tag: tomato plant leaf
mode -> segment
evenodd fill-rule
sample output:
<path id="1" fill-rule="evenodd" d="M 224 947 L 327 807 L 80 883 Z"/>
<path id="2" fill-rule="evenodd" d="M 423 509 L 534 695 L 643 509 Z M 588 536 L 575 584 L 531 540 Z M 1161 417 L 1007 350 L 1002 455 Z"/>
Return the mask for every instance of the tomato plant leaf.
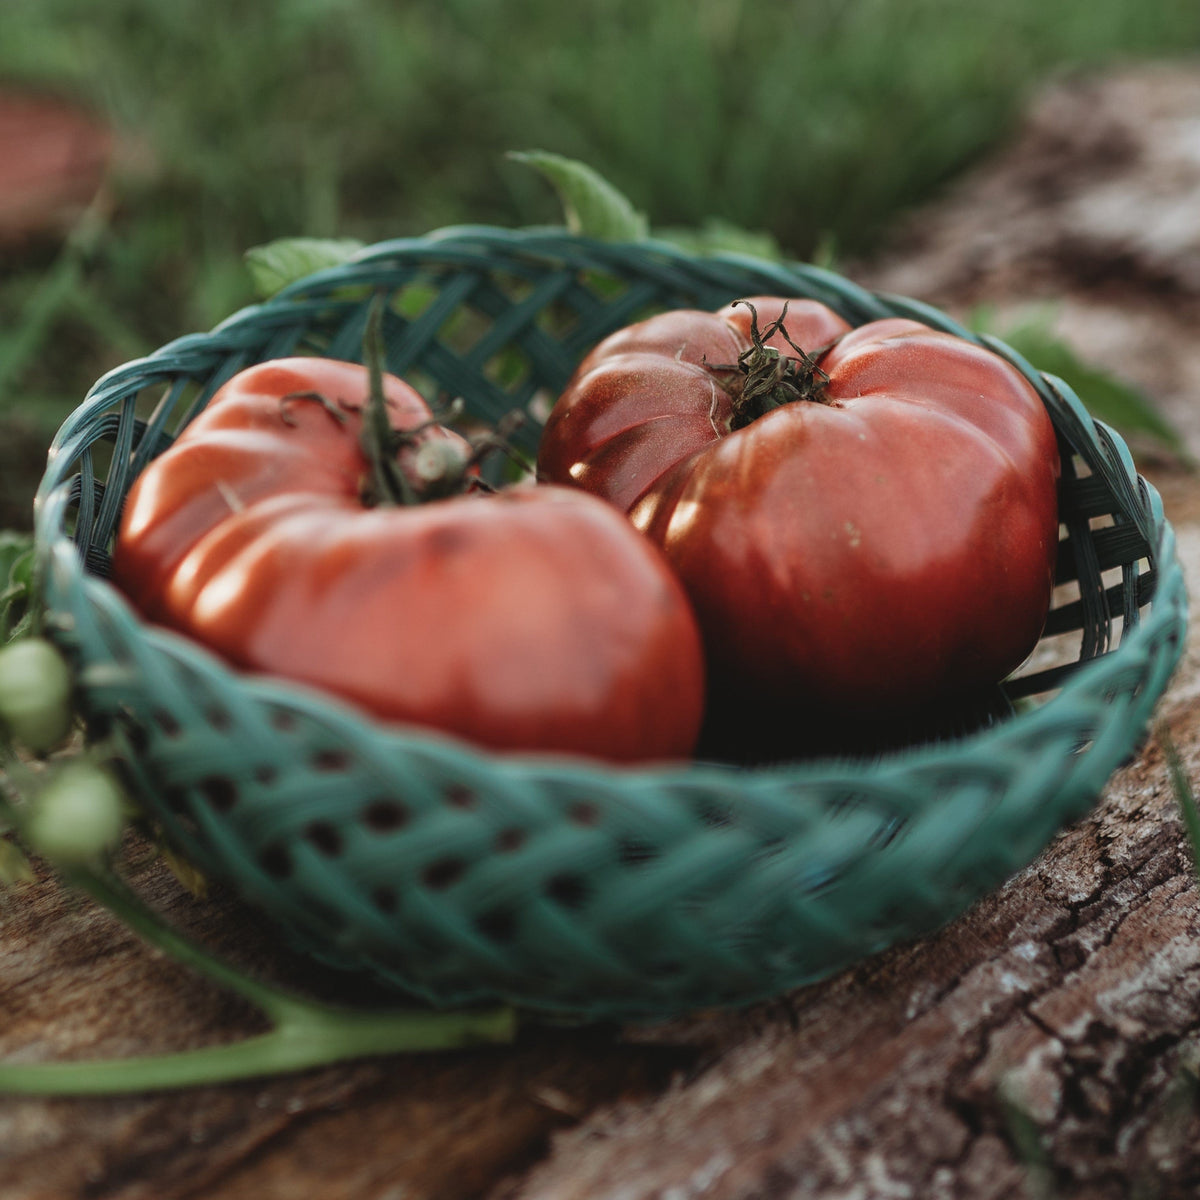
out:
<path id="1" fill-rule="evenodd" d="M 655 236 L 697 254 L 710 254 L 723 252 L 740 254 L 769 261 L 781 261 L 784 256 L 776 239 L 768 232 L 745 229 L 719 218 L 706 219 L 698 228 L 676 227 L 655 230 Z"/>
<path id="2" fill-rule="evenodd" d="M 343 264 L 362 248 L 364 243 L 356 239 L 328 239 L 301 237 L 281 238 L 245 251 L 244 258 L 257 294 L 264 299 L 274 295 L 285 287 L 315 272 Z"/>
<path id="3" fill-rule="evenodd" d="M 0 890 L 21 883 L 32 882 L 35 878 L 32 866 L 20 847 L 6 837 L 0 837 Z"/>
<path id="4" fill-rule="evenodd" d="M 195 898 L 202 899 L 208 897 L 209 887 L 207 877 L 195 866 L 164 843 L 158 845 L 159 855 L 179 883 Z"/>
<path id="5" fill-rule="evenodd" d="M 13 531 L 0 531 L 0 645 L 25 633 L 32 622 L 32 608 L 31 604 L 33 565 L 33 544 L 31 536 Z"/>
<path id="6" fill-rule="evenodd" d="M 1181 457 L 1187 457 L 1186 447 L 1180 435 L 1157 409 L 1150 398 L 1136 386 L 1104 368 L 1084 361 L 1069 344 L 1053 332 L 1045 318 L 1035 318 L 998 335 L 1041 371 L 1060 377 L 1074 390 L 1092 415 L 1112 426 L 1125 435 L 1138 434 Z"/>
<path id="7" fill-rule="evenodd" d="M 646 216 L 635 208 L 629 199 L 595 170 L 584 163 L 545 151 L 511 152 L 508 157 L 533 168 L 542 174 L 555 189 L 563 207 L 566 225 L 571 232 L 607 241 L 640 241 L 648 236 L 649 228 Z"/>

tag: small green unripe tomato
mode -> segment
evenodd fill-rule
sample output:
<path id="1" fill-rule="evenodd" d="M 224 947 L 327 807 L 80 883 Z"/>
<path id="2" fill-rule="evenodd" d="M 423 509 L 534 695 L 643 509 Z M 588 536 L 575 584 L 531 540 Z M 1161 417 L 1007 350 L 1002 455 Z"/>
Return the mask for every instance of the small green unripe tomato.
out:
<path id="1" fill-rule="evenodd" d="M 50 861 L 63 866 L 81 865 L 94 860 L 118 841 L 125 823 L 125 806 L 122 790 L 109 772 L 89 762 L 77 760 L 60 768 L 32 801 L 24 832 L 31 848 Z"/>
<path id="2" fill-rule="evenodd" d="M 65 660 L 50 643 L 40 638 L 27 638 L 13 643 L 0 650 L 0 718 L 14 740 L 40 754 L 53 749 L 65 739 L 72 723 L 71 694 L 71 672 Z"/>

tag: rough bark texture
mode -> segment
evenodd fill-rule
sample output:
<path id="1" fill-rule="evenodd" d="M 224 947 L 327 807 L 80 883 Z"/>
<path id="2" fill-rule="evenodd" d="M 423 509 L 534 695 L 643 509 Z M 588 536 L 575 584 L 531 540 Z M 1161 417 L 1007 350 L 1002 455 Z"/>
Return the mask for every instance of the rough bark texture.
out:
<path id="1" fill-rule="evenodd" d="M 0 1193 L 5 1200 L 243 1198 L 570 1200 L 813 1198 L 1190 1198 L 1200 1194 L 1200 912 L 1193 868 L 1159 743 L 1153 737 L 1114 778 L 1094 813 L 1062 833 L 1033 865 L 934 937 L 895 949 L 829 981 L 743 1012 L 700 1015 L 654 1028 L 529 1031 L 511 1048 L 365 1062 L 289 1078 L 161 1095 L 95 1100 L 0 1099 Z M 1189 402 L 1200 368 L 1193 332 L 1200 289 L 1200 75 L 1179 71 L 1065 85 L 1042 102 L 1010 152 L 913 225 L 892 262 L 861 269 L 862 277 L 957 309 L 986 299 L 1004 305 L 1052 295 L 1062 303 L 1062 332 L 1160 397 L 1197 450 L 1200 422 Z M 43 879 L 0 896 L 0 1055 L 29 1059 L 154 1051 L 236 1038 L 261 1028 L 256 1014 L 144 947 L 107 916 Z M 144 894 L 182 926 L 262 974 L 329 991 L 333 982 L 283 954 L 228 896 L 195 903 L 158 863 L 134 872 Z M 1176 465 L 1148 462 L 1147 472 L 1163 491 L 1193 591 L 1200 590 L 1200 480 Z M 1179 746 L 1191 777 L 1200 779 L 1200 645 L 1195 637 L 1158 717 Z"/>

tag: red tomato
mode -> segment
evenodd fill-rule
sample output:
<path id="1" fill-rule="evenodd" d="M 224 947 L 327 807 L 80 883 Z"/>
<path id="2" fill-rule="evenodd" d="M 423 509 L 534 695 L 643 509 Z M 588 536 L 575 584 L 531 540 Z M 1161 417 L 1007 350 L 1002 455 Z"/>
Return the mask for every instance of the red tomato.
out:
<path id="1" fill-rule="evenodd" d="M 732 712 L 776 710 L 870 720 L 914 706 L 933 705 L 997 682 L 1022 662 L 1040 637 L 1049 604 L 1058 539 L 1057 487 L 1060 465 L 1054 429 L 1033 387 L 991 351 L 909 320 L 887 319 L 853 330 L 832 311 L 812 301 L 790 300 L 783 331 L 769 329 L 784 310 L 784 299 L 759 297 L 751 301 L 775 351 L 752 352 L 750 306 L 731 306 L 718 313 L 671 311 L 612 335 L 588 355 L 551 413 L 539 450 L 539 477 L 584 488 L 614 503 L 667 554 L 697 608 L 710 665 L 710 694 Z"/>
<path id="2" fill-rule="evenodd" d="M 699 635 L 685 595 L 660 554 L 608 505 L 574 490 L 528 486 L 438 499 L 413 506 L 366 507 L 362 488 L 370 467 L 360 441 L 369 378 L 363 366 L 303 357 L 267 362 L 236 375 L 139 478 L 127 498 L 114 555 L 114 579 L 147 617 L 190 635 L 241 668 L 284 676 L 344 697 L 385 720 L 434 727 L 500 750 L 570 752 L 622 761 L 684 757 L 694 745 L 703 706 L 703 661 Z M 408 431 L 431 420 L 421 396 L 395 377 L 384 376 L 390 422 Z M 431 427 L 418 432 L 396 458 L 403 472 L 415 480 L 424 446 L 464 444 L 447 430 Z"/>

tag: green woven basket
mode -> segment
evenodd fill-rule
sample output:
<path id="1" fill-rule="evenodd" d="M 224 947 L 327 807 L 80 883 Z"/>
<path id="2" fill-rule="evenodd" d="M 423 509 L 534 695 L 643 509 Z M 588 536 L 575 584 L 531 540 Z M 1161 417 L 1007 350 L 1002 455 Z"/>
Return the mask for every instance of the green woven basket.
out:
<path id="1" fill-rule="evenodd" d="M 311 276 L 205 334 L 184 337 L 103 377 L 56 437 L 37 502 L 37 542 L 48 632 L 77 664 L 85 715 L 116 735 L 138 798 L 192 861 L 230 884 L 317 959 L 379 978 L 439 1005 L 499 998 L 533 1009 L 591 1017 L 655 1017 L 701 1006 L 747 1002 L 824 976 L 859 957 L 938 926 L 1032 859 L 1061 825 L 1083 813 L 1137 742 L 1181 652 L 1187 615 L 1182 575 L 1157 493 L 1138 476 L 1122 439 L 1090 417 L 1062 381 L 1042 376 L 1002 344 L 983 338 L 1031 379 L 1052 414 L 1065 453 L 1058 597 L 1033 665 L 1007 685 L 1019 715 L 957 740 L 865 761 L 826 761 L 755 770 L 710 763 L 639 771 L 571 761 L 493 756 L 450 739 L 387 728 L 332 700 L 282 681 L 241 676 L 198 645 L 141 621 L 105 578 L 122 501 L 133 478 L 229 376 L 253 362 L 302 352 L 358 360 L 372 294 L 392 294 L 385 324 L 388 366 L 430 393 L 463 397 L 471 414 L 492 422 L 519 407 L 543 412 L 583 354 L 604 334 L 660 308 L 717 307 L 748 293 L 814 296 L 854 323 L 901 314 L 979 341 L 942 314 L 911 301 L 873 294 L 826 270 L 729 256 L 695 257 L 665 244 L 609 245 L 557 232 L 461 228 L 371 246 L 347 265 Z"/>

